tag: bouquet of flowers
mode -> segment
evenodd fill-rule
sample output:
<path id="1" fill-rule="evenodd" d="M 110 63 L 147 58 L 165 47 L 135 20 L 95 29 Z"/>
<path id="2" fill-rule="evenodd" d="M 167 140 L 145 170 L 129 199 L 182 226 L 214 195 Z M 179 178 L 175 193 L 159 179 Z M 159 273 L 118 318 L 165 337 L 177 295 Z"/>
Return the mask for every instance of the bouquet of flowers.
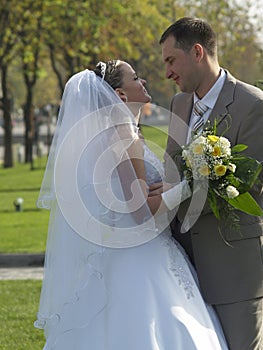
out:
<path id="1" fill-rule="evenodd" d="M 238 144 L 231 148 L 231 144 L 227 138 L 223 136 L 216 136 L 217 123 L 215 122 L 214 126 L 206 128 L 201 134 L 194 136 L 191 143 L 183 147 L 182 156 L 185 162 L 184 176 L 192 186 L 194 181 L 198 181 L 198 187 L 207 186 L 208 194 L 208 202 L 213 212 L 218 220 L 224 214 L 224 220 L 232 224 L 237 223 L 238 217 L 234 210 L 237 209 L 248 214 L 258 216 L 263 215 L 263 211 L 251 195 L 249 191 L 257 180 L 262 168 L 261 164 L 255 159 L 246 156 L 241 153 L 248 147 L 246 145 Z"/>

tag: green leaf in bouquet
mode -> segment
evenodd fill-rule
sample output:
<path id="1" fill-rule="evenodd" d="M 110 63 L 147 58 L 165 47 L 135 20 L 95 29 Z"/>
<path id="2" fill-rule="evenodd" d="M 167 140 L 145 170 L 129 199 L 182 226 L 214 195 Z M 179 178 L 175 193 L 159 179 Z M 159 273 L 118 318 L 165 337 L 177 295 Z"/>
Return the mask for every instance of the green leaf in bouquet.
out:
<path id="1" fill-rule="evenodd" d="M 217 201 L 217 197 L 213 190 L 209 188 L 208 191 L 208 202 L 210 206 L 210 207 L 213 212 L 215 216 L 219 221 L 220 217 L 220 214 Z"/>
<path id="2" fill-rule="evenodd" d="M 231 150 L 232 153 L 236 153 L 241 152 L 248 148 L 248 146 L 243 144 L 238 144 L 234 146 L 233 147 Z"/>
<path id="3" fill-rule="evenodd" d="M 229 173 L 228 175 L 227 173 L 226 180 L 230 185 L 231 185 L 237 188 L 238 188 L 241 182 L 240 181 L 234 174 L 235 173 Z"/>
<path id="4" fill-rule="evenodd" d="M 234 162 L 236 165 L 235 177 L 239 179 L 241 183 L 238 187 L 239 192 L 242 193 L 249 191 L 254 184 L 258 177 L 262 169 L 262 166 L 260 162 L 259 162 L 255 159 L 249 157 L 243 156 L 241 157 L 236 157 L 234 158 Z"/>
<path id="5" fill-rule="evenodd" d="M 234 207 L 235 208 L 241 211 L 254 216 L 263 216 L 263 212 L 261 208 L 251 195 L 247 192 L 244 193 L 232 199 L 226 199 L 228 203 Z"/>

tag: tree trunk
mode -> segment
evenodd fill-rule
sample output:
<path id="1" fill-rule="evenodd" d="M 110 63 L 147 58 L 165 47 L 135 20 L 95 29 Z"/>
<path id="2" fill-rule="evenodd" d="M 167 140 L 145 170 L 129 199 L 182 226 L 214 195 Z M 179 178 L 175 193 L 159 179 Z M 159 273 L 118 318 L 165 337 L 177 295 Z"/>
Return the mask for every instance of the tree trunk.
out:
<path id="1" fill-rule="evenodd" d="M 49 44 L 49 50 L 51 65 L 54 72 L 56 76 L 58 81 L 58 85 L 60 90 L 60 96 L 62 97 L 64 89 L 65 82 L 64 81 L 62 75 L 59 71 L 59 70 L 56 65 L 56 61 L 55 56 L 54 49 L 51 44 L 50 46 Z"/>
<path id="2" fill-rule="evenodd" d="M 24 107 L 24 111 L 25 131 L 25 162 L 27 163 L 31 163 L 31 164 L 33 168 L 33 150 L 34 130 L 34 113 L 32 103 L 33 98 L 32 93 L 32 88 L 31 86 L 27 86 L 27 94 L 26 101 Z"/>
<path id="3" fill-rule="evenodd" d="M 11 109 L 12 107 L 11 100 L 8 96 L 7 77 L 7 65 L 2 65 L 1 70 L 1 75 L 2 95 L 3 95 L 1 100 L 2 104 L 3 113 L 4 127 L 4 162 L 3 167 L 8 168 L 13 167 L 13 163 L 12 140 L 12 130 Z"/>

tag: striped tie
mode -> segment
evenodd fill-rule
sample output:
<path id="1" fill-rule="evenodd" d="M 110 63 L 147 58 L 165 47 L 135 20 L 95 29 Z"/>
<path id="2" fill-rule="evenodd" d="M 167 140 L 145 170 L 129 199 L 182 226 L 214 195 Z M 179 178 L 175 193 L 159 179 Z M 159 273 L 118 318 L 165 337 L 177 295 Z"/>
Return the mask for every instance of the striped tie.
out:
<path id="1" fill-rule="evenodd" d="M 194 104 L 193 113 L 194 117 L 194 121 L 192 130 L 197 133 L 204 124 L 204 120 L 203 116 L 206 111 L 207 111 L 208 107 L 201 102 L 202 101 L 198 101 Z"/>

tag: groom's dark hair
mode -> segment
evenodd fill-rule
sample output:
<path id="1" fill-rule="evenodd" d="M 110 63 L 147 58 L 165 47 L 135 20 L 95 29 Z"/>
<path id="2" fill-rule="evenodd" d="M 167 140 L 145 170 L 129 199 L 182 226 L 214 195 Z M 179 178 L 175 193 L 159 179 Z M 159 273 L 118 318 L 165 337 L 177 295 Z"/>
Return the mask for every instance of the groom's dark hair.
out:
<path id="1" fill-rule="evenodd" d="M 175 47 L 184 50 L 185 52 L 189 52 L 193 45 L 197 43 L 201 44 L 207 51 L 210 56 L 215 56 L 217 53 L 217 44 L 216 35 L 211 26 L 205 21 L 201 19 L 197 18 L 187 17 L 183 17 L 167 28 L 162 35 L 159 43 L 163 44 L 166 39 L 172 35 L 175 39 Z"/>

